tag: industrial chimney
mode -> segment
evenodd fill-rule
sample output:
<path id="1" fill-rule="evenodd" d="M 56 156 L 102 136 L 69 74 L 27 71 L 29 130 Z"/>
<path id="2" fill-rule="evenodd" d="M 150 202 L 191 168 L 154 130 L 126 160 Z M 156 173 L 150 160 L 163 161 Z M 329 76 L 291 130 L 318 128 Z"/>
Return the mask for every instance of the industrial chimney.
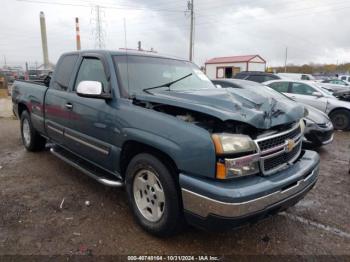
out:
<path id="1" fill-rule="evenodd" d="M 42 41 L 43 55 L 44 69 L 49 69 L 49 65 L 48 50 L 47 40 L 46 25 L 44 12 L 41 11 L 40 14 L 40 19 L 41 37 Z"/>
<path id="2" fill-rule="evenodd" d="M 77 50 L 81 50 L 81 46 L 80 35 L 79 23 L 79 19 L 80 18 L 76 17 L 76 41 Z"/>

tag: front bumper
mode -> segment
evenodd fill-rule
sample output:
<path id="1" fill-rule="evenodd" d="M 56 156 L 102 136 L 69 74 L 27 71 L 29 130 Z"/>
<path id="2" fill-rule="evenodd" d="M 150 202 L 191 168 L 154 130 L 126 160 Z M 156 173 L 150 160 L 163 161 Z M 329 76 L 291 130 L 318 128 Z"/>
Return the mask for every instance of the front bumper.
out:
<path id="1" fill-rule="evenodd" d="M 316 124 L 311 124 L 313 125 L 307 125 L 305 131 L 303 143 L 308 144 L 310 144 L 316 146 L 320 146 L 330 144 L 333 140 L 333 134 L 334 130 L 332 125 L 330 125 L 325 127 L 321 127 Z"/>
<path id="2" fill-rule="evenodd" d="M 258 217 L 263 214 L 269 214 L 271 210 L 278 210 L 281 208 L 287 208 L 295 203 L 313 187 L 317 180 L 319 169 L 319 157 L 317 153 L 312 151 L 303 151 L 301 157 L 294 163 L 287 168 L 271 176 L 255 176 L 247 177 L 225 181 L 219 181 L 193 177 L 182 174 L 180 176 L 180 183 L 182 190 L 182 198 L 186 216 L 190 223 L 210 228 L 212 219 L 230 220 L 239 225 L 245 222 L 249 222 L 249 218 Z"/>

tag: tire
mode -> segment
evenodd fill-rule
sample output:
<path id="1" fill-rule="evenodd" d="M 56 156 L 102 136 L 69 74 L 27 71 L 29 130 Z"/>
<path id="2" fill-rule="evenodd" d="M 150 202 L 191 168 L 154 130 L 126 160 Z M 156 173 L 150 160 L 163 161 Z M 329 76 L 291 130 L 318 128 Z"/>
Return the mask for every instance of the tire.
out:
<path id="1" fill-rule="evenodd" d="M 135 156 L 130 162 L 126 171 L 126 188 L 129 205 L 138 224 L 146 231 L 154 235 L 161 237 L 165 237 L 173 235 L 180 231 L 184 224 L 183 211 L 179 188 L 168 167 L 153 155 L 146 153 L 142 153 Z M 163 197 L 161 197 L 162 193 L 163 190 Z M 162 205 L 162 198 L 164 201 Z M 153 212 L 154 209 L 158 211 Z"/>
<path id="2" fill-rule="evenodd" d="M 334 129 L 341 130 L 345 130 L 350 129 L 350 110 L 340 109 L 335 111 L 330 114 L 330 118 L 333 124 L 334 128 Z"/>
<path id="3" fill-rule="evenodd" d="M 27 111 L 23 111 L 20 118 L 21 135 L 23 144 L 27 150 L 32 152 L 41 150 L 45 148 L 46 140 L 46 139 L 41 136 L 33 127 L 29 113 Z"/>

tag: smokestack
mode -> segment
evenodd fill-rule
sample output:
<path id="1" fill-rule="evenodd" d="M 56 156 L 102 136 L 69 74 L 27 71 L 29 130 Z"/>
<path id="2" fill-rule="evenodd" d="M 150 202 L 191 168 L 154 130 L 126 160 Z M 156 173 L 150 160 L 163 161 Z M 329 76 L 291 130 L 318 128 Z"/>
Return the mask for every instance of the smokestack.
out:
<path id="1" fill-rule="evenodd" d="M 44 12 L 41 11 L 40 14 L 40 22 L 41 34 L 43 53 L 43 57 L 44 69 L 48 69 L 49 67 L 48 50 L 47 40 L 46 25 Z"/>
<path id="2" fill-rule="evenodd" d="M 81 46 L 80 35 L 79 22 L 79 18 L 77 17 L 75 18 L 76 24 L 76 42 L 77 50 L 81 50 Z"/>

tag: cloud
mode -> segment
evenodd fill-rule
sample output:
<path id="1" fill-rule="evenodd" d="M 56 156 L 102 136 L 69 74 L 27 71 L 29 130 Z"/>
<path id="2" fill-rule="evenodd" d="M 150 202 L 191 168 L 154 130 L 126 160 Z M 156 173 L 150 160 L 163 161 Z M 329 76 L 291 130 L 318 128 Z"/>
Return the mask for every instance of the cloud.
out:
<path id="1" fill-rule="evenodd" d="M 350 4 L 343 1 L 317 0 L 294 1 L 290 0 L 273 1 L 261 0 L 215 0 L 195 1 L 195 42 L 194 61 L 201 66 L 210 57 L 251 54 L 259 54 L 267 60 L 268 64 L 274 66 L 283 64 L 285 49 L 288 45 L 288 61 L 295 64 L 312 63 L 338 63 L 350 61 L 350 50 L 348 42 L 350 17 L 346 14 L 350 11 Z M 55 63 L 62 52 L 75 50 L 75 30 L 74 19 L 77 15 L 80 19 L 82 46 L 85 50 L 94 48 L 96 43 L 94 36 L 95 14 L 90 7 L 30 3 L 18 1 L 2 1 L 1 8 L 3 14 L 0 18 L 1 29 L 0 48 L 0 66 L 2 61 L 1 57 L 5 55 L 9 64 L 41 63 L 42 55 L 39 22 L 39 12 L 44 10 L 46 17 L 50 60 Z M 130 0 L 126 1 L 102 0 L 91 3 L 110 7 L 103 10 L 102 16 L 105 48 L 117 49 L 125 46 L 124 18 L 126 22 L 127 47 L 136 49 L 138 41 L 142 41 L 143 47 L 147 49 L 153 48 L 161 53 L 187 58 L 189 47 L 189 15 L 184 13 L 187 8 L 186 1 Z M 60 3 L 90 5 L 89 1 L 76 0 L 70 1 L 64 0 Z M 129 9 L 118 9 L 117 6 Z"/>

